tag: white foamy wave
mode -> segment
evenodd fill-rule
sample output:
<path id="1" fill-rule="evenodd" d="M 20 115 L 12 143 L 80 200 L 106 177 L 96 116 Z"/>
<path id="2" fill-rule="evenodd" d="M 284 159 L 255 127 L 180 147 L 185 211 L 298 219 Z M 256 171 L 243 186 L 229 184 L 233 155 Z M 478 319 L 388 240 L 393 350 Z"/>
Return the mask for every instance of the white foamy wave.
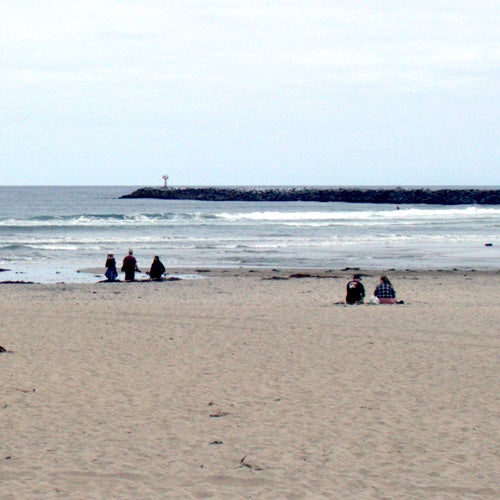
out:
<path id="1" fill-rule="evenodd" d="M 371 223 L 386 222 L 392 220 L 400 222 L 407 220 L 412 222 L 420 220 L 427 221 L 431 219 L 453 219 L 459 217 L 467 218 L 500 216 L 500 209 L 495 208 L 474 207 L 448 208 L 410 208 L 383 210 L 357 211 L 304 211 L 288 212 L 284 211 L 240 212 L 235 213 L 223 212 L 215 214 L 216 218 L 231 222 L 247 221 L 287 223 L 317 223 L 322 224 L 345 221 L 350 224 L 354 221 L 363 221 Z"/>
<path id="2" fill-rule="evenodd" d="M 395 218 L 410 218 L 414 219 L 423 218 L 443 218 L 450 219 L 458 217 L 465 217 L 470 218 L 488 216 L 500 216 L 500 208 L 487 208 L 476 206 L 468 206 L 464 207 L 444 208 L 404 208 L 397 210 L 379 212 L 384 216 L 392 216 Z"/>
<path id="3" fill-rule="evenodd" d="M 500 216 L 500 208 L 470 206 L 451 208 L 415 208 L 360 210 L 290 211 L 283 210 L 267 211 L 203 213 L 198 211 L 188 212 L 121 214 L 88 215 L 84 214 L 64 216 L 41 216 L 29 218 L 12 218 L 0 219 L 0 227 L 21 229 L 26 228 L 41 228 L 46 227 L 61 228 L 68 227 L 98 228 L 113 227 L 121 228 L 136 227 L 168 227 L 188 224 L 192 225 L 230 223 L 236 224 L 245 222 L 271 224 L 318 225 L 318 227 L 330 224 L 349 224 L 406 223 L 414 223 L 443 220 L 451 220 L 459 218 L 467 220 L 471 220 L 487 218 L 492 220 Z"/>

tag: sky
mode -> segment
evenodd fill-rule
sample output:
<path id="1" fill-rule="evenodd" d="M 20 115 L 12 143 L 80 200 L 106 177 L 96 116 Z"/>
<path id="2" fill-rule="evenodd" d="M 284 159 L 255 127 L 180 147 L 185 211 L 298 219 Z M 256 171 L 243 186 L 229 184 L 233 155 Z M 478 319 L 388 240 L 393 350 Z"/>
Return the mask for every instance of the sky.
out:
<path id="1" fill-rule="evenodd" d="M 162 185 L 162 175 L 169 175 L 169 185 L 373 185 L 500 185 L 500 3 L 496 0 L 97 0 L 1 0 L 0 11 L 0 185 Z"/>

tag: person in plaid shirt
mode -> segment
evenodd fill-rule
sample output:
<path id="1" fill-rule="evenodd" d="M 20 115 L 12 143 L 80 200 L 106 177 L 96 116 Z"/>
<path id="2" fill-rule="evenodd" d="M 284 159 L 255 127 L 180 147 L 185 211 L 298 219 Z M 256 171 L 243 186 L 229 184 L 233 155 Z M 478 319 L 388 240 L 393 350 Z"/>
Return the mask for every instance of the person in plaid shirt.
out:
<path id="1" fill-rule="evenodd" d="M 387 276 L 381 275 L 380 282 L 375 289 L 374 294 L 379 300 L 380 304 L 396 304 L 396 292 Z"/>

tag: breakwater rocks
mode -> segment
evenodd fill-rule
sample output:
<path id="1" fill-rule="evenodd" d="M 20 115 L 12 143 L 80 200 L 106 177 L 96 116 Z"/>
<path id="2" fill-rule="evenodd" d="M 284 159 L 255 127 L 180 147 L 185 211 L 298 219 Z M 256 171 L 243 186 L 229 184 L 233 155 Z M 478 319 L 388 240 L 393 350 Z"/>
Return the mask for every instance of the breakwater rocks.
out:
<path id="1" fill-rule="evenodd" d="M 327 188 L 309 187 L 263 188 L 255 187 L 165 187 L 158 188 L 144 187 L 120 198 L 152 198 L 174 200 L 231 201 L 304 201 L 327 202 L 373 203 L 396 204 L 416 204 L 467 205 L 471 204 L 492 205 L 500 205 L 500 189 L 436 188 Z"/>

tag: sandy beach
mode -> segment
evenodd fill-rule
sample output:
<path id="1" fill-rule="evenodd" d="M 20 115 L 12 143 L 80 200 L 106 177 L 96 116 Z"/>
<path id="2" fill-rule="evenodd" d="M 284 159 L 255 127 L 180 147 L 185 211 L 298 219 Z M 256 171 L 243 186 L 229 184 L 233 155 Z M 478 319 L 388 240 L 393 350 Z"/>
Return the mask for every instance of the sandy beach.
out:
<path id="1" fill-rule="evenodd" d="M 0 354 L 1 498 L 229 498 L 388 498 L 499 498 L 500 442 L 500 335 L 500 272 L 449 271 L 443 272 L 389 271 L 390 277 L 404 305 L 343 305 L 345 285 L 353 270 L 178 269 L 169 272 L 198 275 L 204 279 L 127 283 L 0 285 L 0 345 L 11 352 Z M 379 272 L 362 270 L 369 297 L 378 282 Z"/>

